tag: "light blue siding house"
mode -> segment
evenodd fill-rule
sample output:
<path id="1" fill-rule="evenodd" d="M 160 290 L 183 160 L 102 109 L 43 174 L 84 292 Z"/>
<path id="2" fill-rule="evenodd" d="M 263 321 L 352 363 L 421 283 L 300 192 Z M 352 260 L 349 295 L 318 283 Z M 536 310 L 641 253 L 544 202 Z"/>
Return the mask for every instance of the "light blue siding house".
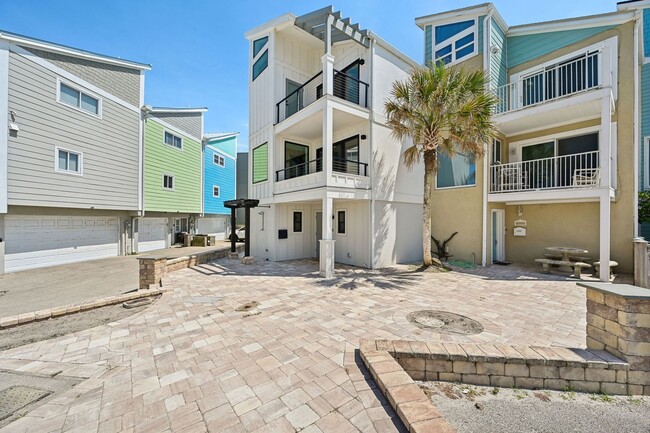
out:
<path id="1" fill-rule="evenodd" d="M 229 232 L 230 218 L 230 210 L 224 207 L 224 201 L 236 199 L 237 138 L 239 133 L 214 133 L 204 135 L 203 146 L 203 218 L 199 219 L 197 227 L 199 232 L 213 234 L 220 238 L 225 238 Z"/>

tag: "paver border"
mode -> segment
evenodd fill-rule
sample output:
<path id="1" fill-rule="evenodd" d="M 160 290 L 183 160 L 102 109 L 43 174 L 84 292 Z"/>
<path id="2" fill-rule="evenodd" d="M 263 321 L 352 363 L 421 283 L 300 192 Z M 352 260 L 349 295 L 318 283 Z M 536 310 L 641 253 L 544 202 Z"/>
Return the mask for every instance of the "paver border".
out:
<path id="1" fill-rule="evenodd" d="M 0 318 L 0 330 L 48 319 L 55 318 L 87 311 L 128 301 L 161 295 L 170 289 L 163 286 L 164 287 L 153 289 L 143 289 L 120 295 L 106 297 L 83 303 L 63 306 L 15 315 Z"/>

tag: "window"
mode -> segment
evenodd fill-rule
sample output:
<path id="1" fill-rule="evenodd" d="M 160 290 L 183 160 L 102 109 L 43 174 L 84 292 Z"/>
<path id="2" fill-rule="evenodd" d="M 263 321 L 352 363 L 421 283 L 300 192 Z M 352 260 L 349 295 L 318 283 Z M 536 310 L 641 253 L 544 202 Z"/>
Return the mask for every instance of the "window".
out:
<path id="1" fill-rule="evenodd" d="M 285 144 L 285 167 L 284 178 L 288 179 L 305 175 L 309 173 L 308 160 L 309 162 L 309 148 L 308 146 L 286 141 Z"/>
<path id="2" fill-rule="evenodd" d="M 93 115 L 98 116 L 100 115 L 100 100 L 66 84 L 59 82 L 58 101 Z"/>
<path id="3" fill-rule="evenodd" d="M 180 149 L 182 149 L 182 138 L 171 133 L 165 130 L 164 135 L 164 143 L 173 147 Z"/>
<path id="4" fill-rule="evenodd" d="M 253 58 L 255 58 L 266 44 L 268 41 L 268 36 L 258 39 L 253 42 Z"/>
<path id="5" fill-rule="evenodd" d="M 268 180 L 268 145 L 269 144 L 265 143 L 253 149 L 252 154 L 252 159 L 253 175 L 252 182 L 255 183 L 266 181 Z"/>
<path id="6" fill-rule="evenodd" d="M 346 211 L 337 211 L 337 233 L 340 234 L 345 234 L 346 232 Z"/>
<path id="7" fill-rule="evenodd" d="M 224 157 L 215 153 L 213 157 L 214 164 L 224 167 L 225 167 L 225 161 Z"/>
<path id="8" fill-rule="evenodd" d="M 268 64 L 268 50 L 265 50 L 260 56 L 259 54 L 262 50 L 267 44 L 269 38 L 268 36 L 255 40 L 253 43 L 253 60 L 257 59 L 254 63 L 252 69 L 252 82 L 267 68 Z"/>
<path id="9" fill-rule="evenodd" d="M 74 152 L 58 148 L 56 148 L 56 171 L 74 174 L 81 174 L 81 164 L 82 154 Z"/>
<path id="10" fill-rule="evenodd" d="M 268 64 L 268 50 L 265 50 L 264 52 L 253 65 L 252 78 L 253 81 L 267 68 Z"/>
<path id="11" fill-rule="evenodd" d="M 303 213 L 300 211 L 294 211 L 293 214 L 293 233 L 302 233 L 303 227 Z"/>
<path id="12" fill-rule="evenodd" d="M 476 41 L 477 37 L 477 30 L 476 19 L 464 21 L 437 26 L 435 28 L 433 45 L 434 59 L 449 64 L 455 63 L 460 60 L 477 53 L 477 45 Z"/>
<path id="13" fill-rule="evenodd" d="M 163 188 L 166 189 L 170 190 L 174 190 L 174 176 L 165 174 L 163 176 Z"/>
<path id="14" fill-rule="evenodd" d="M 365 175 L 365 173 L 360 173 L 359 154 L 359 135 L 354 136 L 333 144 L 333 171 L 359 175 Z"/>
<path id="15" fill-rule="evenodd" d="M 213 186 L 213 197 L 220 197 L 220 187 L 218 186 Z"/>
<path id="16" fill-rule="evenodd" d="M 452 156 L 441 151 L 438 158 L 438 170 L 436 178 L 436 189 L 469 186 L 474 186 L 476 183 L 476 170 L 475 159 L 473 155 L 465 155 L 458 153 Z"/>

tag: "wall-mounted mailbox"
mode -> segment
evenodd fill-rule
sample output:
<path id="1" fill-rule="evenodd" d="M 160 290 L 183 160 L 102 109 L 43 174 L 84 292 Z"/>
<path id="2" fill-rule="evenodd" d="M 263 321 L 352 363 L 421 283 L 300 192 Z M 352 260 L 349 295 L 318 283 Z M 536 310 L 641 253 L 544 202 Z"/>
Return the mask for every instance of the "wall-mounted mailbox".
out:
<path id="1" fill-rule="evenodd" d="M 524 237 L 527 235 L 527 229 L 524 227 L 514 227 L 513 230 L 513 236 Z"/>
<path id="2" fill-rule="evenodd" d="M 279 229 L 278 232 L 278 238 L 281 239 L 287 239 L 288 237 L 288 230 L 286 229 Z"/>

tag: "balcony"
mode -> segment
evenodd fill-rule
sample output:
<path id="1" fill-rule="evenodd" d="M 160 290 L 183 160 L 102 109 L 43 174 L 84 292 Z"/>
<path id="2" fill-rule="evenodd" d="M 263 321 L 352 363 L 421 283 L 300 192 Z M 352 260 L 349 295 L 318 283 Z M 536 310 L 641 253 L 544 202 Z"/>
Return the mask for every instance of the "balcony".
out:
<path id="1" fill-rule="evenodd" d="M 283 193 L 328 186 L 358 189 L 370 189 L 370 179 L 368 176 L 368 164 L 350 160 L 333 159 L 333 169 L 331 179 L 326 181 L 323 170 L 323 162 L 322 158 L 318 158 L 305 163 L 296 165 L 276 171 L 276 175 L 274 189 L 274 193 Z"/>
<path id="2" fill-rule="evenodd" d="M 320 99 L 323 95 L 323 72 L 321 71 L 288 95 L 276 104 L 276 124 L 281 122 Z M 337 97 L 364 108 L 368 108 L 368 84 L 362 81 L 357 78 L 340 71 L 334 69 L 333 82 L 333 96 Z"/>
<path id="3" fill-rule="evenodd" d="M 553 190 L 571 190 L 600 187 L 601 182 L 600 175 L 600 151 L 591 151 L 587 152 L 539 159 L 503 164 L 491 165 L 490 170 L 490 194 L 502 194 L 506 195 L 511 193 Z"/>
<path id="4" fill-rule="evenodd" d="M 601 63 L 601 53 L 597 51 L 584 54 L 575 59 L 548 67 L 534 73 L 526 75 L 510 83 L 495 89 L 494 94 L 499 100 L 495 109 L 495 114 L 498 115 L 531 107 L 594 89 L 599 88 L 601 84 L 600 72 L 602 68 Z"/>

